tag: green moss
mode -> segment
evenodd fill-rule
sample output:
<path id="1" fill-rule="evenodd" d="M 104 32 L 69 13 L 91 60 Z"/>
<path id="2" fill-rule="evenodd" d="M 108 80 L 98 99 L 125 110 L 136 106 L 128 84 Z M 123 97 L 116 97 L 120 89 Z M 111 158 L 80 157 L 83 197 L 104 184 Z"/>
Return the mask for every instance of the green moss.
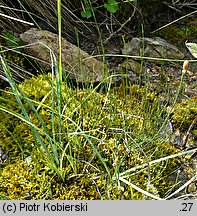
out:
<path id="1" fill-rule="evenodd" d="M 180 25 L 174 24 L 167 27 L 162 30 L 158 33 L 156 35 L 161 37 L 165 39 L 171 43 L 180 47 L 183 47 L 186 41 L 192 41 L 196 40 L 197 30 L 197 25 L 192 23 L 187 22 L 184 26 L 180 27 Z"/>
<path id="2" fill-rule="evenodd" d="M 28 63 L 28 59 L 23 55 L 15 52 L 13 51 L 7 51 L 3 53 L 3 56 L 8 65 L 12 68 L 12 75 L 15 81 L 19 83 L 20 82 L 21 82 L 25 79 L 30 77 L 30 75 L 26 73 L 25 69 L 26 70 L 30 73 L 32 72 L 32 66 Z M 0 85 L 2 89 L 4 89 L 3 88 L 5 84 L 4 84 L 0 82 Z M 6 77 L 5 74 L 4 76 Z"/>
<path id="3" fill-rule="evenodd" d="M 0 146 L 5 147 L 10 156 L 9 160 L 0 169 L 0 193 L 13 199 L 26 199 L 28 195 L 32 199 L 141 199 L 145 196 L 131 187 L 121 182 L 121 187 L 118 186 L 119 182 L 116 178 L 115 173 L 120 173 L 139 165 L 147 163 L 147 157 L 142 153 L 141 148 L 148 154 L 149 159 L 153 160 L 176 153 L 176 149 L 167 143 L 159 139 L 152 140 L 158 120 L 161 116 L 160 106 L 157 97 L 151 92 L 147 93 L 147 89 L 136 86 L 127 87 L 121 89 L 115 88 L 109 93 L 99 93 L 91 89 L 79 90 L 81 89 L 72 90 L 66 85 L 62 85 L 62 123 L 59 125 L 58 109 L 56 101 L 57 97 L 56 88 L 56 82 L 51 83 L 51 75 L 39 76 L 26 81 L 18 86 L 32 102 L 43 121 L 50 137 L 56 139 L 57 152 L 63 160 L 60 166 L 56 168 L 52 167 L 52 163 L 47 162 L 49 159 L 39 142 L 35 143 L 30 126 L 25 122 L 5 112 L 0 111 Z M 169 180 L 169 175 L 177 164 L 178 160 L 172 159 L 168 164 L 151 166 L 151 185 L 150 192 L 156 195 L 164 196 L 166 192 L 172 184 Z M 32 123 L 39 127 L 38 133 L 45 144 L 49 152 L 53 155 L 49 139 L 43 131 L 44 127 L 39 118 L 31 108 L 25 99 L 21 94 L 21 98 Z M 133 173 L 126 179 L 142 189 L 146 190 L 147 186 L 148 172 L 146 168 Z M 2 100 L 2 105 L 18 113 L 22 112 L 9 88 L 7 92 L 3 92 L 2 96 L 8 100 Z M 25 163 L 25 159 L 31 155 L 32 159 L 29 166 Z M 59 126 L 61 126 L 61 144 L 58 139 Z M 101 155 L 103 162 L 99 158 L 92 147 L 93 146 Z M 54 129 L 52 130 L 52 122 L 51 118 L 52 112 L 54 115 Z M 53 86 L 55 99 L 54 104 L 52 101 L 52 86 Z M 111 178 L 107 173 L 103 163 L 104 162 L 109 170 Z M 61 172 L 65 175 L 64 180 L 57 174 Z M 123 131 L 123 130 L 128 131 L 129 137 Z M 80 127 L 84 133 L 79 132 Z"/>
<path id="4" fill-rule="evenodd" d="M 97 178 L 96 174 L 85 174 L 81 176 L 77 175 L 69 178 L 66 182 L 60 182 L 55 173 L 41 163 L 32 162 L 30 166 L 27 166 L 24 161 L 18 160 L 15 164 L 11 164 L 4 167 L 5 168 L 1 171 L 0 182 L 0 194 L 7 196 L 12 199 L 62 199 L 60 200 L 66 199 L 73 200 L 80 199 L 78 200 L 87 199 L 89 200 L 94 199 L 121 199 L 122 196 L 125 199 L 141 199 L 145 196 L 131 187 L 122 183 L 121 184 L 121 188 L 118 188 L 116 180 L 113 181 L 105 177 L 105 176 Z M 164 180 L 165 175 L 169 172 L 159 173 L 158 170 L 161 166 L 156 166 L 151 169 L 151 174 L 152 178 L 150 192 L 158 196 L 164 196 L 165 194 L 161 192 L 168 189 L 170 183 L 166 184 Z M 133 175 L 129 178 L 129 182 L 145 190 L 147 186 L 147 171 L 142 171 L 137 174 Z"/>
<path id="5" fill-rule="evenodd" d="M 6 60 L 15 64 L 22 68 L 24 68 L 24 65 L 25 57 L 22 57 L 24 56 L 18 54 L 11 51 L 7 52 L 5 52 L 5 56 L 3 56 L 7 59 Z"/>
<path id="6" fill-rule="evenodd" d="M 184 100 L 183 99 L 181 103 L 176 105 L 174 109 L 174 113 L 172 117 L 175 128 L 179 128 L 180 130 L 184 132 L 188 130 L 190 126 L 196 117 L 197 115 L 197 96 L 194 97 L 190 99 Z M 193 126 L 194 133 L 195 135 L 195 130 L 197 125 L 197 121 Z"/>

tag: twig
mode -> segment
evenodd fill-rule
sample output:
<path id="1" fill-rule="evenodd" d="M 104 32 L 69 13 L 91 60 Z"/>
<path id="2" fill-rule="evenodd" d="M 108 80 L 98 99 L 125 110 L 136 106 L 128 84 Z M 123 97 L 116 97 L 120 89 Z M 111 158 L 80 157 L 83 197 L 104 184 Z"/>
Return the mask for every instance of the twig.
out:
<path id="1" fill-rule="evenodd" d="M 124 26 L 129 22 L 131 21 L 131 19 L 134 15 L 136 11 L 136 7 L 134 5 L 134 9 L 132 15 L 122 24 L 121 24 L 120 28 L 111 34 L 110 35 L 106 40 L 105 38 L 104 44 L 105 44 L 116 34 L 120 31 L 121 31 Z"/>
<path id="2" fill-rule="evenodd" d="M 122 24 L 121 24 L 120 28 L 111 34 L 110 35 L 104 42 L 105 45 L 116 33 L 117 33 L 122 30 L 123 27 L 130 21 L 132 16 L 131 16 Z"/>

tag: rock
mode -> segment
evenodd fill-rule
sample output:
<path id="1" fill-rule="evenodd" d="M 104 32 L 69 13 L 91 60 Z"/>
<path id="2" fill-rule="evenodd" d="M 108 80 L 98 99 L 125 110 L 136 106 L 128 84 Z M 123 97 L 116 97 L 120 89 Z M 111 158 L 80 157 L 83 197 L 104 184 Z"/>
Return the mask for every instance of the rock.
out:
<path id="1" fill-rule="evenodd" d="M 141 73 L 142 69 L 141 64 L 139 62 L 134 60 L 135 59 L 129 58 L 128 59 L 124 61 L 120 64 L 119 63 L 118 68 L 122 69 L 123 68 L 131 70 L 139 74 Z"/>
<path id="2" fill-rule="evenodd" d="M 6 162 L 9 156 L 8 157 L 8 153 L 7 155 L 4 147 L 3 149 L 0 145 L 0 164 Z"/>
<path id="3" fill-rule="evenodd" d="M 70 43 L 66 39 L 62 38 L 62 64 L 63 70 L 69 74 L 69 78 L 77 81 L 78 82 L 98 82 L 102 81 L 108 70 L 106 66 L 103 63 L 92 57 L 86 52 L 82 50 L 78 47 Z M 24 48 L 24 52 L 40 60 L 40 64 L 44 67 L 45 70 L 51 70 L 51 62 L 52 62 L 51 58 L 50 49 L 52 51 L 57 59 L 59 54 L 58 35 L 45 30 L 41 31 L 35 28 L 32 28 L 27 31 L 21 34 L 20 35 L 20 39 L 30 45 L 28 47 Z"/>
<path id="4" fill-rule="evenodd" d="M 179 51 L 176 46 L 173 45 L 169 43 L 165 40 L 159 37 L 154 37 L 156 38 L 134 38 L 128 43 L 125 46 L 122 50 L 122 53 L 126 55 L 139 56 L 150 57 L 157 58 L 176 59 L 182 59 L 184 58 L 184 54 Z"/>

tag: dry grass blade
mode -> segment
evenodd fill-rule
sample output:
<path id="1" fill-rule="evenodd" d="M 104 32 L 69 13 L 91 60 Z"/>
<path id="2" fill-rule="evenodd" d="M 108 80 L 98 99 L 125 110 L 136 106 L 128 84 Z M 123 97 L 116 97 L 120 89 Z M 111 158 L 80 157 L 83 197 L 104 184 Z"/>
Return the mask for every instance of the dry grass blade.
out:
<path id="1" fill-rule="evenodd" d="M 187 18 L 185 17 L 189 17 L 196 13 L 197 13 L 197 10 L 194 11 L 179 18 L 161 27 L 151 32 L 152 34 L 157 32 L 175 23 L 181 20 Z"/>
<path id="2" fill-rule="evenodd" d="M 32 25 L 35 25 L 33 23 L 22 20 L 8 15 L 0 13 L 0 16 L 2 16 L 11 20 L 14 20 L 18 22 L 24 23 L 30 25 L 34 26 Z"/>

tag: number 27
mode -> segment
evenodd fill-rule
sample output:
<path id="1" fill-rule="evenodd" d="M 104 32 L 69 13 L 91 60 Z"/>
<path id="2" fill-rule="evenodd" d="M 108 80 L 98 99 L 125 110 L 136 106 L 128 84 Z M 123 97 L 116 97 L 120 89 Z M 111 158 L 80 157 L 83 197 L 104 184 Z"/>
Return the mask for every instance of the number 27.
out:
<path id="1" fill-rule="evenodd" d="M 180 211 L 190 211 L 193 205 L 193 203 L 182 203 L 183 209 Z"/>

